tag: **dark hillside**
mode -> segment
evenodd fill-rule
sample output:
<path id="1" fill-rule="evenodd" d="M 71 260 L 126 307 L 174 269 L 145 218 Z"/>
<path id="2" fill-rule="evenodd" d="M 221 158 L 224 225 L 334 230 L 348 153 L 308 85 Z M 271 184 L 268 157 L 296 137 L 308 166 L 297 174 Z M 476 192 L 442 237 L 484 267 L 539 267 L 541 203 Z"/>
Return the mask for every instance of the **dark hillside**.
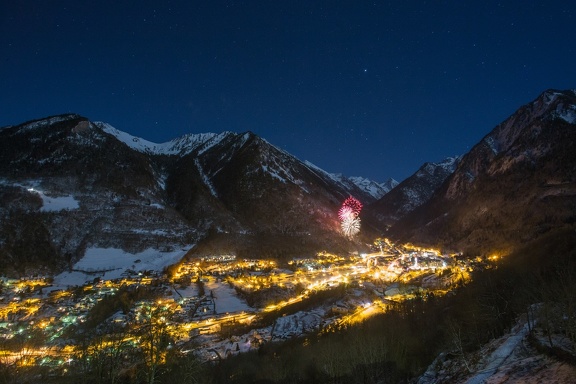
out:
<path id="1" fill-rule="evenodd" d="M 555 228 L 571 228 L 576 221 L 576 128 L 572 117 L 576 108 L 576 94 L 572 91 L 547 91 L 532 103 L 525 106 L 489 134 L 464 157 L 455 172 L 446 181 L 431 200 L 398 222 L 392 229 L 393 234 L 401 239 L 432 244 L 472 253 L 506 252 L 550 231 Z"/>
<path id="2" fill-rule="evenodd" d="M 271 383 L 398 383 L 411 382 L 422 373 L 440 352 L 445 352 L 446 359 L 462 363 L 489 341 L 502 335 L 512 326 L 517 318 L 529 314 L 532 319 L 536 316 L 545 323 L 548 330 L 576 342 L 576 257 L 576 231 L 554 230 L 519 249 L 487 270 L 475 273 L 471 283 L 459 288 L 456 293 L 441 297 L 421 297 L 396 304 L 388 313 L 372 318 L 357 326 L 331 333 L 280 343 L 264 344 L 258 352 L 242 354 L 219 362 L 205 373 L 218 383 L 264 382 Z M 443 383 L 464 382 L 471 373 L 464 371 L 444 372 Z M 555 302 L 559 310 L 534 313 L 533 304 L 541 302 Z M 560 354 L 563 361 L 576 361 L 576 352 Z M 558 358 L 558 349 L 553 346 L 545 351 L 554 359 Z M 542 328 L 533 328 L 534 333 L 540 332 Z"/>

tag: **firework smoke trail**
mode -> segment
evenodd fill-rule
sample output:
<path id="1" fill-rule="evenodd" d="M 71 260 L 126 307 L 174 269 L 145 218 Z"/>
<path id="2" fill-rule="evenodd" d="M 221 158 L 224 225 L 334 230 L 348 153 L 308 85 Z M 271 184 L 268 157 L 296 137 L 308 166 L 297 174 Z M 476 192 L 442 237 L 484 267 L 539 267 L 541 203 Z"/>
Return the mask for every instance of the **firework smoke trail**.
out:
<path id="1" fill-rule="evenodd" d="M 356 199 L 351 196 L 350 195 L 343 203 L 338 213 L 339 218 L 341 221 L 341 228 L 344 235 L 351 238 L 360 232 L 360 221 L 359 216 L 362 206 L 362 204 Z"/>

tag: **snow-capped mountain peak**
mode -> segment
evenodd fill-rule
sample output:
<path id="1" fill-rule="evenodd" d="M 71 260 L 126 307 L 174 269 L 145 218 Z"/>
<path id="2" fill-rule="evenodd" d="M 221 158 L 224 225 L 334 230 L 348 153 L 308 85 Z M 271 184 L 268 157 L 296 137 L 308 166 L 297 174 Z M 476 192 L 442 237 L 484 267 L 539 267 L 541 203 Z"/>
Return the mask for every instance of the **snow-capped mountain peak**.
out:
<path id="1" fill-rule="evenodd" d="M 95 122 L 94 124 L 107 133 L 113 136 L 117 139 L 125 144 L 129 147 L 140 152 L 149 153 L 156 153 L 164 149 L 165 144 L 160 144 L 156 143 L 137 137 L 125 132 L 119 130 L 107 123 L 101 122 Z"/>
<path id="2" fill-rule="evenodd" d="M 162 143 L 156 143 L 140 138 L 119 130 L 107 123 L 101 122 L 97 122 L 94 124 L 107 133 L 112 135 L 131 148 L 137 151 L 150 154 L 161 155 L 185 155 L 199 148 L 202 152 L 219 143 L 224 138 L 234 133 L 230 132 L 224 132 L 219 134 L 211 133 L 187 134 L 175 139 Z"/>
<path id="3" fill-rule="evenodd" d="M 436 170 L 441 169 L 448 173 L 452 173 L 455 169 L 462 156 L 455 156 L 453 157 L 449 157 L 437 163 L 426 163 L 417 171 L 416 176 L 422 177 L 423 176 L 433 176 L 435 172 L 439 172 Z"/>
<path id="4" fill-rule="evenodd" d="M 202 153 L 221 142 L 225 138 L 235 134 L 227 131 L 217 134 L 213 133 L 187 134 L 163 144 L 167 145 L 167 150 L 162 154 L 170 154 L 185 155 L 197 149 Z"/>
<path id="5" fill-rule="evenodd" d="M 363 177 L 349 177 L 348 179 L 354 183 L 359 188 L 366 192 L 372 196 L 376 199 L 380 198 L 392 190 L 396 186 L 398 185 L 398 182 L 392 178 L 389 178 L 386 182 L 380 183 L 373 181 Z"/>
<path id="6" fill-rule="evenodd" d="M 423 204 L 431 198 L 435 191 L 444 181 L 448 176 L 452 174 L 457 167 L 462 157 L 456 156 L 454 157 L 449 157 L 437 163 L 432 162 L 428 162 L 423 165 L 412 175 L 403 181 L 389 193 L 372 205 L 372 208 L 378 218 L 384 222 L 394 222 Z"/>
<path id="7" fill-rule="evenodd" d="M 345 190 L 353 190 L 355 189 L 361 193 L 374 199 L 374 201 L 379 199 L 395 187 L 399 183 L 390 177 L 386 182 L 378 183 L 372 180 L 362 177 L 347 177 L 340 173 L 329 173 L 308 161 L 304 161 L 304 164 L 313 171 L 322 175 L 341 185 Z"/>

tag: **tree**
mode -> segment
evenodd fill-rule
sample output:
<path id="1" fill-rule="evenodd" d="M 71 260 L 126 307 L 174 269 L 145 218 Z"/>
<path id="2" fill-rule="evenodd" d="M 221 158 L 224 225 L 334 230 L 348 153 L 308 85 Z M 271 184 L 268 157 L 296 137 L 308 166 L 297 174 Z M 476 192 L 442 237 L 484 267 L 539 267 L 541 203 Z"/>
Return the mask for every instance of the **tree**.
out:
<path id="1" fill-rule="evenodd" d="M 81 371 L 80 373 L 84 375 L 83 380 L 95 383 L 108 383 L 113 384 L 118 382 L 120 378 L 120 373 L 125 363 L 125 358 L 131 355 L 133 347 L 129 336 L 122 327 L 111 326 L 107 329 L 105 334 L 79 340 L 77 351 L 75 358 L 78 362 Z"/>
<path id="2" fill-rule="evenodd" d="M 174 313 L 173 303 L 164 303 L 160 300 L 154 303 L 146 303 L 139 308 L 136 313 L 134 325 L 134 336 L 138 343 L 139 348 L 142 354 L 144 365 L 145 382 L 151 384 L 155 382 L 159 370 L 162 365 L 166 363 L 166 359 L 168 348 L 172 343 L 172 338 L 169 331 L 170 322 Z"/>

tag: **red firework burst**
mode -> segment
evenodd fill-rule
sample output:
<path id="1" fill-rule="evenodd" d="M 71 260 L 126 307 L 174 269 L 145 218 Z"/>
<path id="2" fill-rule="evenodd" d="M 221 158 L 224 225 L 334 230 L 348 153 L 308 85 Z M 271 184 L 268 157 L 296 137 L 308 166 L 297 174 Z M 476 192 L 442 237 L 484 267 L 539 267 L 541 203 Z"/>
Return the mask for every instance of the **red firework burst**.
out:
<path id="1" fill-rule="evenodd" d="M 361 202 L 351 196 L 349 196 L 343 203 L 342 208 L 347 207 L 348 207 L 354 212 L 356 216 L 359 215 L 360 212 L 363 206 Z"/>

